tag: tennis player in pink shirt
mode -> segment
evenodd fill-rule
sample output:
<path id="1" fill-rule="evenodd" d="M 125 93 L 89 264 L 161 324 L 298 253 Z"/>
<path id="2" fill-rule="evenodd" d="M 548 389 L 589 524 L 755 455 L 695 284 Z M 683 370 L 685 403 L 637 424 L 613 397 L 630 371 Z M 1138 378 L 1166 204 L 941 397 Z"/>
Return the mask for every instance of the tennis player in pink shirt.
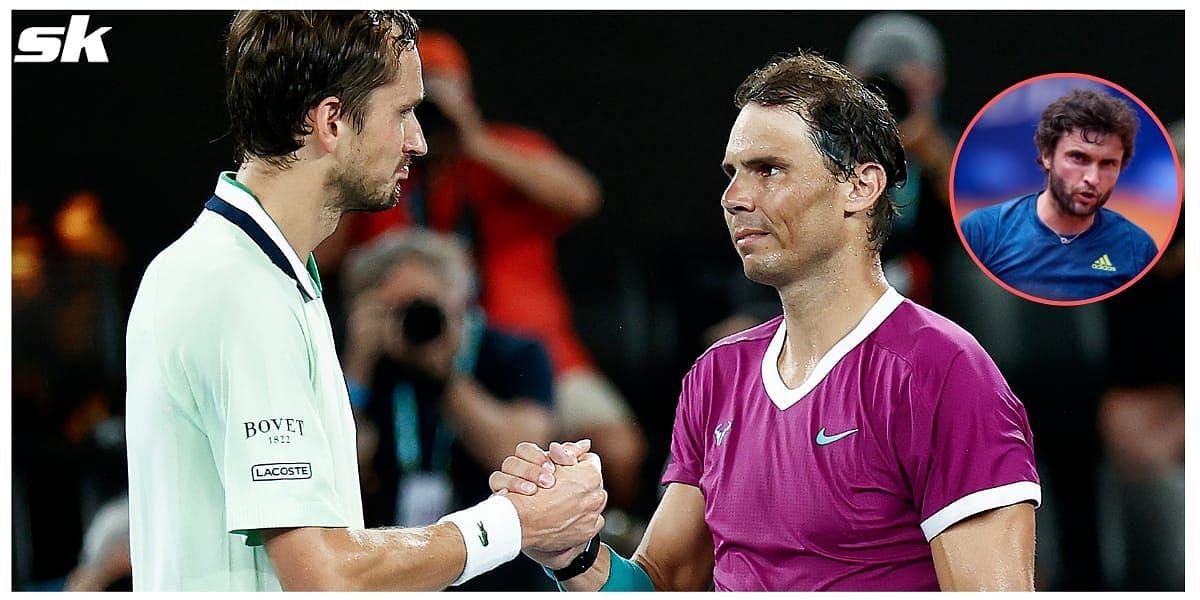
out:
<path id="1" fill-rule="evenodd" d="M 672 435 L 671 460 L 662 481 L 668 487 L 637 551 L 627 560 L 596 540 L 582 547 L 527 549 L 567 591 L 710 590 L 1033 590 L 1034 512 L 1041 495 L 1027 415 L 990 358 L 971 335 L 952 322 L 902 297 L 884 278 L 878 254 L 896 211 L 892 195 L 905 181 L 905 160 L 899 132 L 884 102 L 840 66 L 810 53 L 775 60 L 750 75 L 736 92 L 737 115 L 721 165 L 730 179 L 721 201 L 728 230 L 748 278 L 778 290 L 783 316 L 719 341 L 701 355 L 684 378 Z M 519 493 L 555 463 L 570 464 L 588 445 L 553 445 L 549 453 L 524 443 L 491 479 L 493 489 Z"/>

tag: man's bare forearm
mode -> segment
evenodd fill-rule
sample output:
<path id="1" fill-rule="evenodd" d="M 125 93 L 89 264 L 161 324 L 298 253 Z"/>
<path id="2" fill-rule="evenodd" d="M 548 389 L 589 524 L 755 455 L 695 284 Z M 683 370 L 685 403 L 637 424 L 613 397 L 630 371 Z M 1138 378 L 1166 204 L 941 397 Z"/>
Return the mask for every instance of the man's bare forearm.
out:
<path id="1" fill-rule="evenodd" d="M 524 547 L 573 547 L 592 539 L 603 526 L 602 512 L 605 502 L 598 457 L 588 454 L 578 464 L 560 468 L 554 488 L 542 490 L 536 497 L 493 495 L 479 504 L 444 516 L 437 525 L 416 529 L 384 529 L 362 530 L 326 527 L 262 530 L 268 554 L 284 590 L 341 590 L 345 591 L 394 590 L 439 590 L 453 584 L 460 584 L 517 557 Z"/>
<path id="2" fill-rule="evenodd" d="M 268 551 L 280 580 L 286 590 L 327 591 L 434 591 L 444 589 L 462 574 L 466 561 L 465 543 L 459 530 L 453 523 L 443 523 L 422 528 L 353 530 L 342 528 L 304 528 L 289 530 L 268 539 Z"/>

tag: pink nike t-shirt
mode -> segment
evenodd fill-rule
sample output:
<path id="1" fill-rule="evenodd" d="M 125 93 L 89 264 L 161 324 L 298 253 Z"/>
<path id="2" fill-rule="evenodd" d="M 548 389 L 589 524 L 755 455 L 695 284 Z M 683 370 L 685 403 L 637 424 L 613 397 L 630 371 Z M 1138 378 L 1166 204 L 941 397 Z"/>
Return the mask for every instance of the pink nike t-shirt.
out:
<path id="1" fill-rule="evenodd" d="M 714 586 L 718 590 L 938 590 L 929 542 L 952 524 L 981 512 L 1021 502 L 1040 503 L 1041 494 L 1026 411 L 974 337 L 947 319 L 907 300 L 890 287 L 856 327 L 821 359 L 810 378 L 798 389 L 788 389 L 779 376 L 777 362 L 786 334 L 782 316 L 723 340 L 703 354 L 684 378 L 671 444 L 671 459 L 662 481 L 698 486 L 705 499 L 705 520 L 713 535 L 715 555 Z"/>

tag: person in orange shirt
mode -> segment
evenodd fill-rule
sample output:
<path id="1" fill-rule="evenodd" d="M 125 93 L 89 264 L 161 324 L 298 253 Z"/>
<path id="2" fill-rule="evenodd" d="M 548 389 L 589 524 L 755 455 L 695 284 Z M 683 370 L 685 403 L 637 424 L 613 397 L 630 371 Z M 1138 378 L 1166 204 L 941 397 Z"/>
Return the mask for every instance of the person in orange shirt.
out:
<path id="1" fill-rule="evenodd" d="M 578 162 L 560 152 L 546 136 L 522 126 L 485 122 L 473 97 L 469 62 L 460 44 L 446 33 L 423 30 L 419 41 L 427 103 L 419 109 L 430 149 L 424 160 L 414 165 L 408 190 L 397 209 L 380 213 L 358 213 L 345 220 L 318 255 L 322 264 L 335 265 L 347 249 L 366 243 L 385 231 L 415 225 L 462 235 L 472 243 L 480 280 L 480 302 L 491 325 L 535 338 L 546 346 L 554 366 L 556 434 L 569 439 L 590 438 L 605 461 L 608 487 L 613 505 L 629 507 L 635 500 L 646 444 L 642 433 L 618 390 L 600 373 L 572 327 L 570 304 L 559 276 L 555 240 L 577 221 L 595 214 L 602 202 L 598 183 Z"/>

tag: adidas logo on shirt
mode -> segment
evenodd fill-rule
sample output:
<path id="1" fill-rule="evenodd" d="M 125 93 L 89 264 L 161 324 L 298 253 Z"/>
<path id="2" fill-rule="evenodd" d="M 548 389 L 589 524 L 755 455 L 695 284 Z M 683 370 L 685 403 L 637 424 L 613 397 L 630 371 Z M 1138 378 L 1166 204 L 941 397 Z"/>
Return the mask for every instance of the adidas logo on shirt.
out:
<path id="1" fill-rule="evenodd" d="M 1104 254 L 1093 262 L 1091 266 L 1092 269 L 1110 272 L 1115 272 L 1117 269 L 1110 260 L 1107 254 Z"/>

